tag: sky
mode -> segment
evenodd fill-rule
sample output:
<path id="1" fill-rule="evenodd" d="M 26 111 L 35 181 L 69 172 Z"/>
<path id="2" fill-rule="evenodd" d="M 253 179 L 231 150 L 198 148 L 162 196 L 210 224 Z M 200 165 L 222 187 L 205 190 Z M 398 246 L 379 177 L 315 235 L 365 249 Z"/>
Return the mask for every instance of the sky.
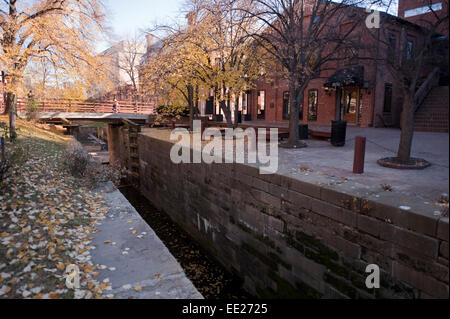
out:
<path id="1" fill-rule="evenodd" d="M 128 36 L 126 35 L 133 35 L 135 31 L 151 26 L 156 21 L 159 23 L 170 23 L 181 17 L 180 13 L 184 0 L 106 0 L 105 3 L 108 9 L 108 14 L 110 18 L 110 23 L 117 38 L 113 40 L 121 41 Z M 107 49 L 108 45 L 106 42 L 100 44 L 98 49 L 101 50 Z"/>
<path id="2" fill-rule="evenodd" d="M 115 37 L 112 40 L 113 43 L 124 39 L 128 36 L 132 37 L 135 32 L 139 32 L 140 29 L 146 29 L 156 22 L 160 23 L 169 24 L 177 20 L 184 19 L 184 14 L 181 13 L 185 0 L 105 0 L 108 9 L 108 13 Z M 100 52 L 111 46 L 111 41 L 99 43 L 97 50 Z M 396 10 L 397 5 L 397 0 L 391 0 Z"/>

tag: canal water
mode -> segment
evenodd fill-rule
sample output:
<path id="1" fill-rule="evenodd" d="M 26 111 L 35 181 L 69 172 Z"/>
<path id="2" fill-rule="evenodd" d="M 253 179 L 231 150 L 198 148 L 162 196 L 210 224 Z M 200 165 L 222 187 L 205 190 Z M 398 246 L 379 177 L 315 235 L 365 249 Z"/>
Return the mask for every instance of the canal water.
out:
<path id="1" fill-rule="evenodd" d="M 242 280 L 236 276 L 231 274 L 222 266 L 206 251 L 199 246 L 183 229 L 170 219 L 168 215 L 163 212 L 159 211 L 142 195 L 134 187 L 119 187 L 122 193 L 150 226 L 180 264 L 188 277 L 200 293 L 207 299 L 248 299 L 253 297 L 242 288 Z"/>

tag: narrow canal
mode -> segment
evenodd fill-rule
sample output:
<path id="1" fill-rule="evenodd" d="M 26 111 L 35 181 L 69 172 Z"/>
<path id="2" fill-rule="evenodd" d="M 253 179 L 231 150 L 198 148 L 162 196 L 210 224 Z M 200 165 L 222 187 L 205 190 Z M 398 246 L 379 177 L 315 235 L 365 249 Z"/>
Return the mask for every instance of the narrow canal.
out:
<path id="1" fill-rule="evenodd" d="M 139 191 L 132 187 L 126 186 L 118 188 L 122 193 L 155 232 L 183 268 L 187 276 L 202 295 L 207 299 L 247 299 L 254 298 L 242 288 L 242 280 L 236 276 L 231 274 L 213 257 L 205 250 L 191 237 L 166 214 L 157 210 Z M 91 134 L 98 138 L 97 129 L 98 125 L 92 125 L 94 128 L 86 124 L 77 138 L 88 151 L 96 153 L 97 160 L 104 162 L 100 155 L 107 152 L 101 150 L 101 146 L 97 140 L 92 140 Z"/>
<path id="2" fill-rule="evenodd" d="M 135 208 L 154 231 L 181 265 L 187 276 L 202 295 L 207 299 L 246 299 L 253 298 L 242 287 L 242 281 L 237 277 L 231 274 L 222 266 L 207 252 L 198 245 L 184 230 L 171 220 L 169 216 L 153 207 L 149 201 L 135 189 L 127 186 L 119 188 L 122 193 Z"/>

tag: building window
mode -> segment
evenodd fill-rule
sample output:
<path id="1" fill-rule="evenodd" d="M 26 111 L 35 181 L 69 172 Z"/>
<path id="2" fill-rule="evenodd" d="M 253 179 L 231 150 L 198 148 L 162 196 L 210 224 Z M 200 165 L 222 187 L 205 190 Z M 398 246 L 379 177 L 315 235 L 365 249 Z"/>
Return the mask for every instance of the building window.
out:
<path id="1" fill-rule="evenodd" d="M 355 115 L 356 115 L 357 109 L 357 91 L 354 90 L 346 93 L 345 102 L 345 115 L 350 115 L 348 114 Z"/>
<path id="2" fill-rule="evenodd" d="M 248 115 L 248 95 L 246 93 L 242 93 L 242 114 L 246 115 L 247 113 Z"/>
<path id="3" fill-rule="evenodd" d="M 260 119 L 265 119 L 265 91 L 261 90 L 262 91 L 258 91 L 257 100 L 257 118 Z"/>
<path id="4" fill-rule="evenodd" d="M 283 94 L 283 120 L 288 120 L 289 118 L 290 112 L 289 103 L 289 99 L 290 93 L 287 91 L 286 90 Z"/>
<path id="5" fill-rule="evenodd" d="M 409 40 L 407 41 L 406 50 L 406 60 L 412 60 L 414 56 L 414 44 L 413 40 Z"/>
<path id="6" fill-rule="evenodd" d="M 393 34 L 389 34 L 388 37 L 388 46 L 387 50 L 388 50 L 387 54 L 388 56 L 388 60 L 391 62 L 393 62 L 395 57 L 396 51 L 396 36 Z"/>
<path id="7" fill-rule="evenodd" d="M 318 98 L 318 90 L 314 89 L 315 90 L 309 90 L 308 95 L 308 121 L 317 121 Z"/>
<path id="8" fill-rule="evenodd" d="M 385 95 L 384 99 L 384 103 L 383 112 L 388 113 L 390 113 L 392 108 L 392 84 L 388 83 L 386 83 L 385 86 L 385 91 L 384 95 Z"/>

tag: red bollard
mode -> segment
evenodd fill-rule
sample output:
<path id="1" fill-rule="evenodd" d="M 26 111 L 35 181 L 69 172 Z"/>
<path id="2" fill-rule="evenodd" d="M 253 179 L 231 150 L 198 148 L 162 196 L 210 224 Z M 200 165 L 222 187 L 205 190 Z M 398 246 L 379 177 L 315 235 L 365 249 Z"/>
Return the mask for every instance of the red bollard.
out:
<path id="1" fill-rule="evenodd" d="M 357 136 L 355 139 L 355 147 L 354 160 L 353 173 L 356 174 L 363 174 L 364 172 L 365 153 L 366 143 L 366 139 L 365 137 Z"/>

